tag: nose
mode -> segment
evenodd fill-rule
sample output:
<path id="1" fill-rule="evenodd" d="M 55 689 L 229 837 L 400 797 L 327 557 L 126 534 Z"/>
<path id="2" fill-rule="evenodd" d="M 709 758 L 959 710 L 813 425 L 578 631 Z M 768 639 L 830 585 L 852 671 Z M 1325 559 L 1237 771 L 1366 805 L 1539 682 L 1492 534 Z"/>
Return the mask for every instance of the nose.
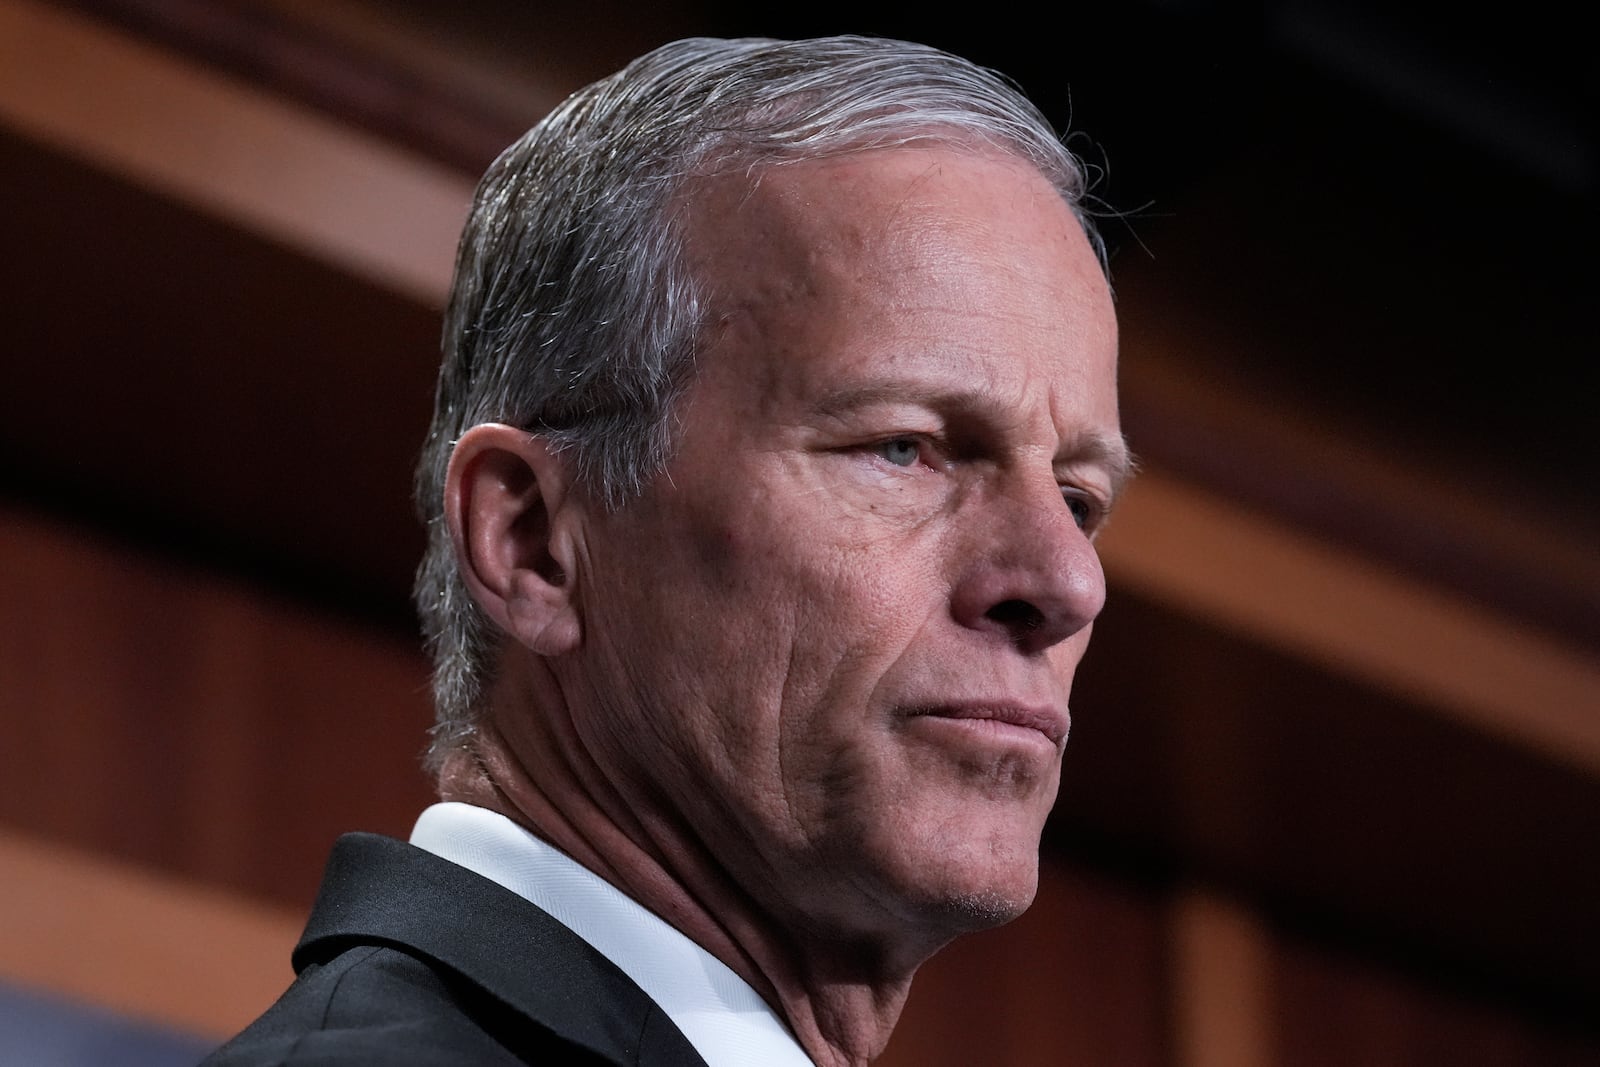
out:
<path id="1" fill-rule="evenodd" d="M 1038 654 L 1078 633 L 1094 621 L 1105 603 L 1105 579 L 1097 552 L 1052 483 L 1049 494 L 1030 494 L 1030 499 L 974 516 L 975 534 L 952 596 L 952 612 L 958 624 L 1008 641 L 1024 654 Z"/>

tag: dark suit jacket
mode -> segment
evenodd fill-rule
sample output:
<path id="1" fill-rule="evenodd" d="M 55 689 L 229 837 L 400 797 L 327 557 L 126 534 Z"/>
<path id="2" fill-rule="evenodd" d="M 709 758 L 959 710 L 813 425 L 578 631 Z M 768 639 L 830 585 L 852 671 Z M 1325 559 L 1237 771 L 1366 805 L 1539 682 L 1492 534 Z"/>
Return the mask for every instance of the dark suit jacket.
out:
<path id="1" fill-rule="evenodd" d="M 307 928 L 292 957 L 298 979 L 263 1016 L 203 1062 L 202 1067 L 335 1064 L 412 1065 L 611 1064 L 644 1067 L 705 1067 L 703 1060 L 660 1008 L 621 970 L 545 912 L 500 885 L 411 845 L 371 834 L 350 834 L 337 841 Z"/>

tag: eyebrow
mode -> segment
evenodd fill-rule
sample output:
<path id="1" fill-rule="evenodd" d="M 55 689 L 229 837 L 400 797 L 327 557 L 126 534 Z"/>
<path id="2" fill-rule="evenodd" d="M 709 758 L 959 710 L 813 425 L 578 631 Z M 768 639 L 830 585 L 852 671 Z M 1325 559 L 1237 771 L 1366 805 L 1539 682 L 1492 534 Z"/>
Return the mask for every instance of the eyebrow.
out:
<path id="1" fill-rule="evenodd" d="M 876 404 L 918 404 L 937 410 L 962 410 L 975 411 L 996 406 L 977 390 L 944 388 L 917 381 L 879 381 L 830 390 L 818 398 L 814 408 L 818 414 L 831 417 Z M 1070 436 L 1062 453 L 1068 461 L 1088 461 L 1104 467 L 1110 475 L 1110 500 L 1115 501 L 1138 471 L 1138 462 L 1122 433 L 1107 434 L 1097 430 L 1084 430 Z"/>

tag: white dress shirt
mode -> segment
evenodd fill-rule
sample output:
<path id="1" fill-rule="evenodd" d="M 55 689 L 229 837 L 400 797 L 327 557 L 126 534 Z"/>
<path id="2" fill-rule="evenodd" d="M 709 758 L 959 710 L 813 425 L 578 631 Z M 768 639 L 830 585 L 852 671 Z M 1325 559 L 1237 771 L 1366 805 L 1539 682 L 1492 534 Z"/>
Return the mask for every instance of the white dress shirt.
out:
<path id="1" fill-rule="evenodd" d="M 623 970 L 670 1017 L 710 1067 L 815 1067 L 779 1016 L 747 982 L 692 940 L 585 867 L 500 814 L 468 804 L 451 802 L 432 805 L 419 816 L 410 843 L 492 880 L 539 906 Z"/>

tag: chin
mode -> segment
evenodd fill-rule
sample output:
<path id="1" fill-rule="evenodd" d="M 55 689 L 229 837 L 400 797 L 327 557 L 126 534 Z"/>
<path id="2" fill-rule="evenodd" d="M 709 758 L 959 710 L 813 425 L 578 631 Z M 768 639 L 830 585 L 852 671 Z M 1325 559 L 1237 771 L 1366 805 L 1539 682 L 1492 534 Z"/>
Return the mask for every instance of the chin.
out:
<path id="1" fill-rule="evenodd" d="M 1025 896 L 991 891 L 958 895 L 946 901 L 944 909 L 945 924 L 953 931 L 959 933 L 975 932 L 1000 926 L 1019 918 L 1032 903 L 1034 894 L 1031 890 Z"/>
<path id="2" fill-rule="evenodd" d="M 1037 843 L 1008 857 L 980 847 L 941 851 L 931 858 L 923 879 L 911 895 L 919 920 L 954 935 L 986 929 L 1006 924 L 1022 915 L 1033 902 L 1038 888 Z"/>

